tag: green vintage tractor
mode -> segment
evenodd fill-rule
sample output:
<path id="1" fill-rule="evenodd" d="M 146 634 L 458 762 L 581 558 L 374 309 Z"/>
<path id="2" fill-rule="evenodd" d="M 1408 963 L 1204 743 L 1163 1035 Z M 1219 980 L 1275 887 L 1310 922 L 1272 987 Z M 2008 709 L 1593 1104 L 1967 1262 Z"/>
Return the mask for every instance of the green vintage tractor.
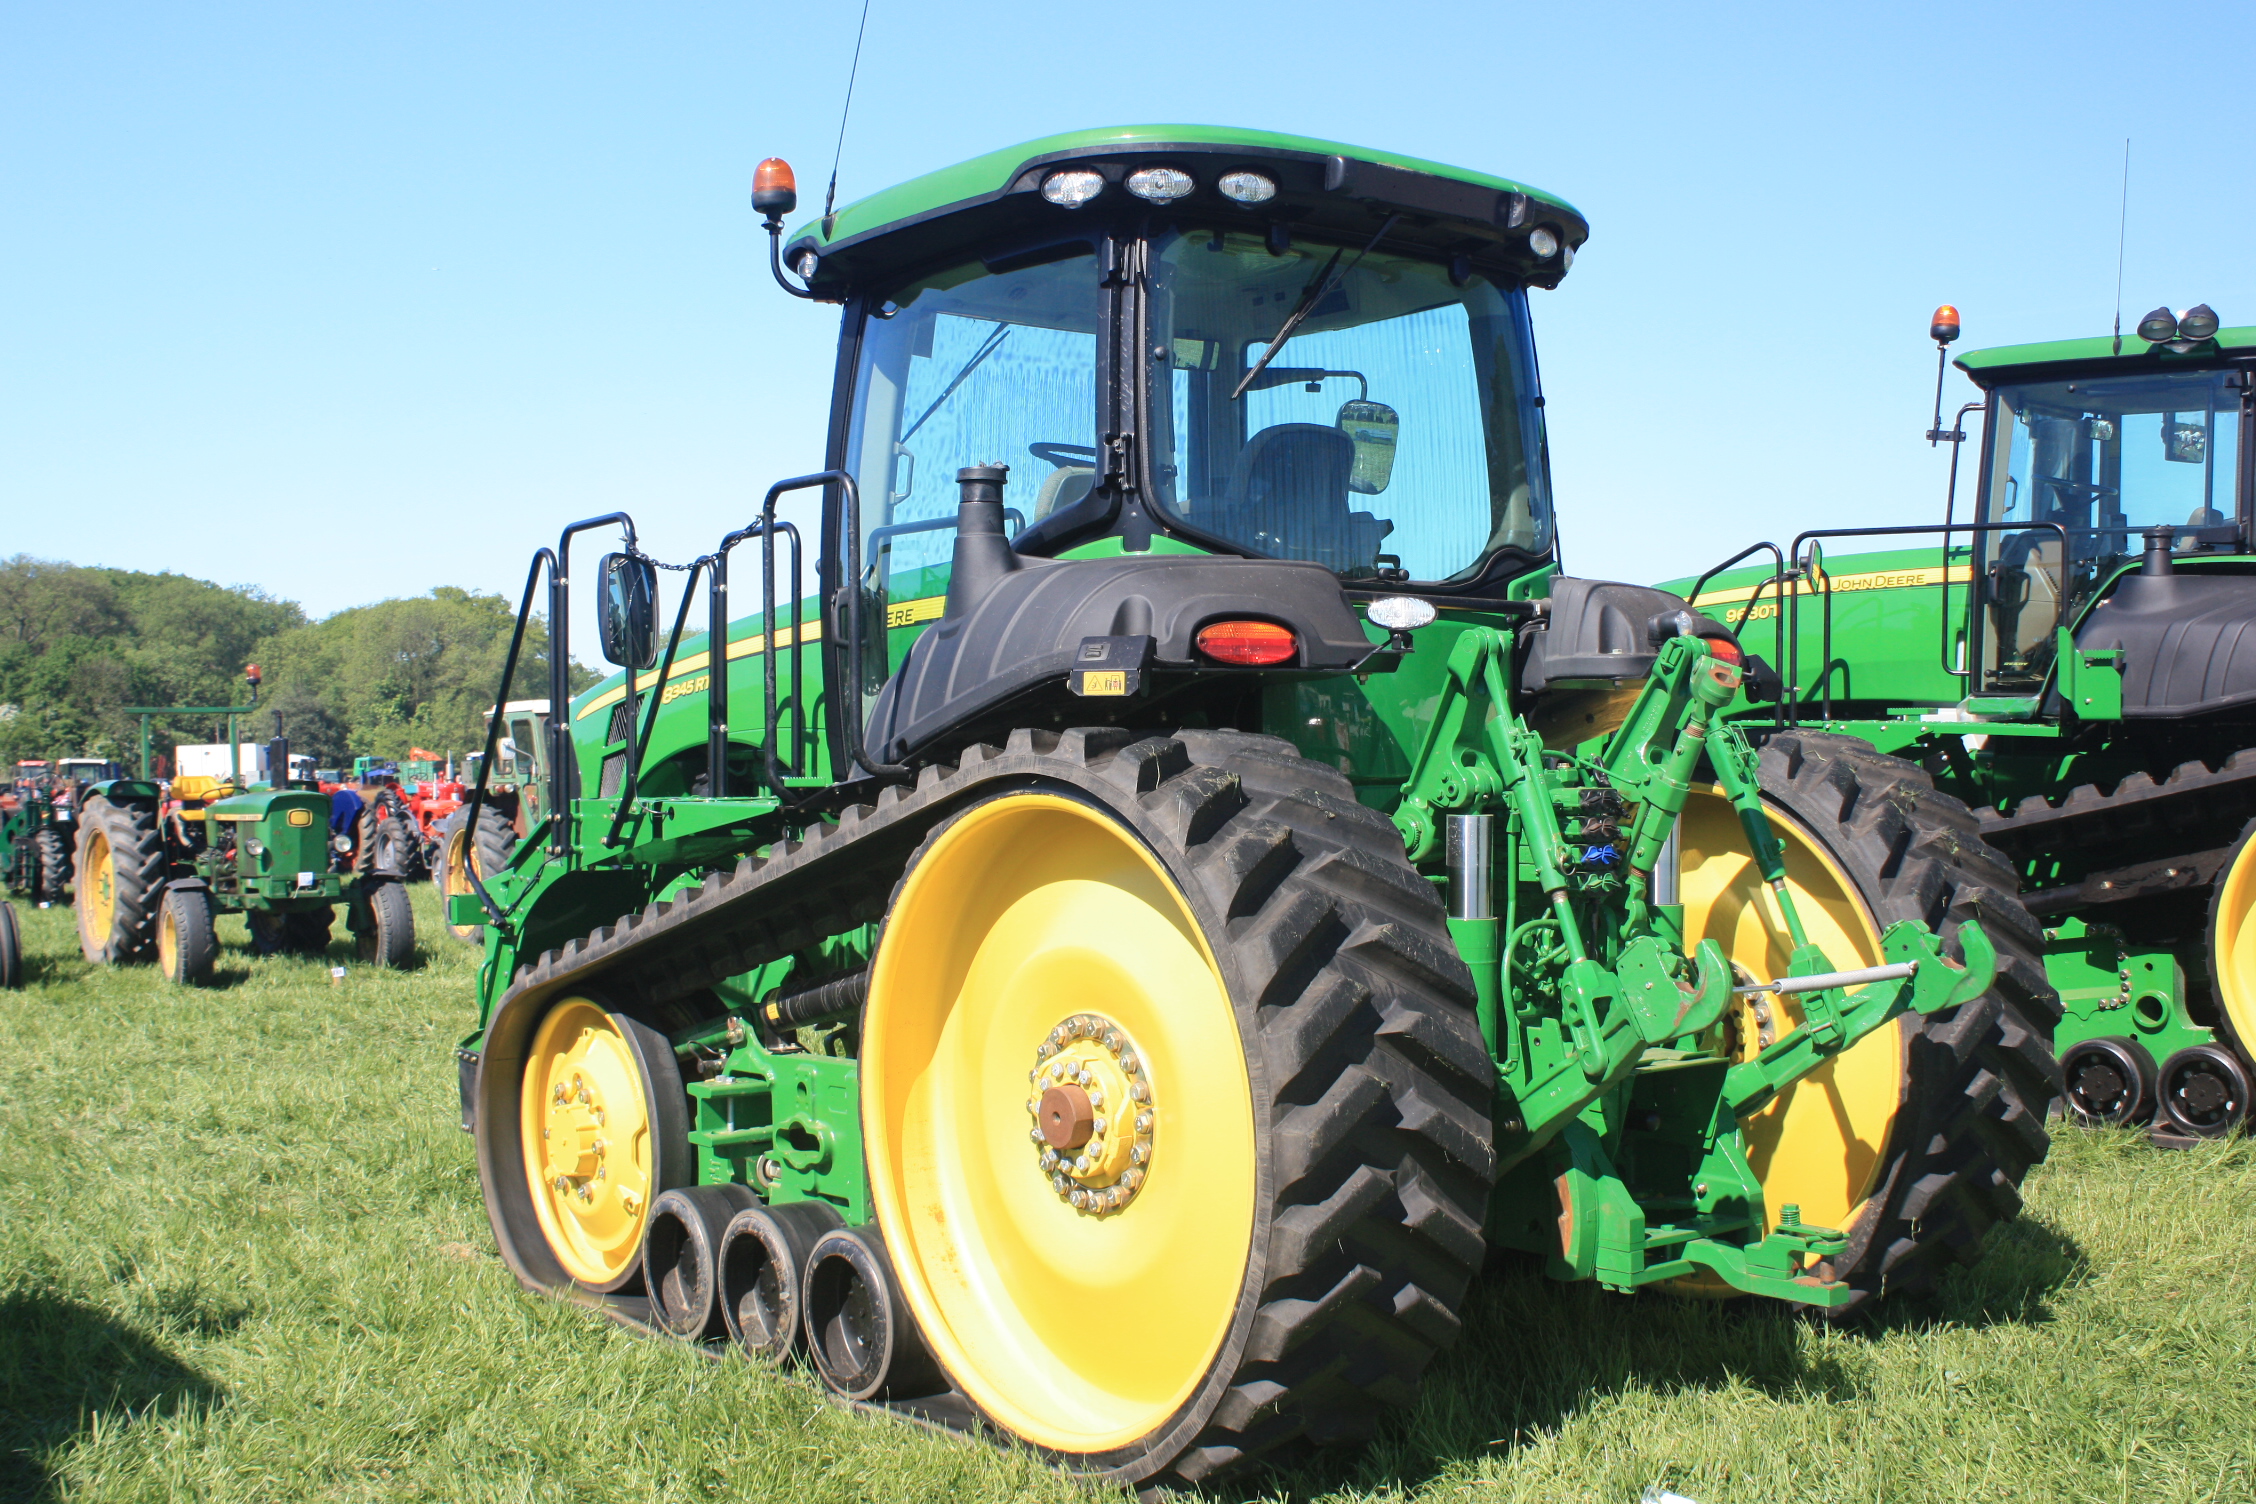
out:
<path id="1" fill-rule="evenodd" d="M 218 915 L 243 913 L 256 952 L 318 955 L 328 948 L 336 908 L 343 905 L 363 963 L 402 968 L 414 960 L 414 914 L 398 877 L 336 874 L 330 858 L 330 799 L 314 787 L 236 789 L 218 779 L 189 777 L 166 784 L 122 778 L 89 786 L 78 833 L 78 919 L 82 951 L 89 961 L 112 966 L 154 959 L 167 981 L 196 985 L 210 978 L 219 955 Z M 269 766 L 288 769 L 287 741 L 275 739 Z"/>
<path id="2" fill-rule="evenodd" d="M 2051 1000 L 2012 878 L 1949 799 L 1896 800 L 1895 763 L 1818 769 L 1791 736 L 1756 745 L 1725 712 L 1742 701 L 1743 654 L 1729 631 L 1662 591 L 1559 574 L 1528 290 L 1556 286 L 1587 230 L 1567 203 L 1509 180 L 1339 144 L 1244 130 L 1162 125 L 1057 135 L 911 181 L 783 237 L 794 194 L 778 161 L 755 176 L 778 282 L 844 312 L 826 469 L 786 481 L 691 571 L 667 628 L 629 516 L 576 521 L 533 559 L 510 663 L 545 578 L 552 661 L 549 794 L 505 867 L 465 871 L 449 921 L 485 927 L 476 1026 L 459 1048 L 461 1100 L 499 1250 L 520 1279 L 685 1337 L 808 1362 L 841 1398 L 1016 1439 L 1067 1468 L 1157 1489 L 1372 1429 L 1456 1334 L 1469 1287 L 1498 1250 L 1613 1290 L 1764 1297 L 1840 1314 L 1971 1257 L 2045 1147 Z M 598 574 L 605 655 L 625 672 L 572 699 L 561 682 L 574 540 L 618 531 Z M 760 611 L 731 620 L 729 560 L 756 542 Z M 812 584 L 781 497 L 821 492 Z M 706 632 L 683 636 L 702 584 Z"/>
<path id="3" fill-rule="evenodd" d="M 2133 339 L 2080 339 L 1971 352 L 1955 362 L 1984 392 L 1930 439 L 1960 445 L 1969 413 L 1983 414 L 1972 522 L 1951 511 L 1934 527 L 1817 529 L 1784 550 L 1758 544 L 1770 562 L 1675 582 L 1764 653 L 1766 693 L 1735 714 L 1865 766 L 1885 757 L 1922 790 L 1930 783 L 1978 811 L 1980 838 L 2017 872 L 2023 905 L 2044 924 L 2045 964 L 2065 1010 L 2052 1039 L 2064 1075 L 2066 1108 L 2089 1123 L 2146 1124 L 2164 1144 L 2229 1134 L 2246 1121 L 2256 1069 L 2256 499 L 2256 328 L 2222 328 L 2207 306 L 2149 314 Z M 1919 546 L 1829 557 L 1829 544 L 1890 534 Z M 1957 336 L 1956 310 L 1940 310 L 1933 328 L 1939 347 Z"/>
<path id="4" fill-rule="evenodd" d="M 0 793 L 0 886 L 37 904 L 66 900 L 72 875 L 73 786 L 46 760 L 18 761 L 9 787 Z"/>

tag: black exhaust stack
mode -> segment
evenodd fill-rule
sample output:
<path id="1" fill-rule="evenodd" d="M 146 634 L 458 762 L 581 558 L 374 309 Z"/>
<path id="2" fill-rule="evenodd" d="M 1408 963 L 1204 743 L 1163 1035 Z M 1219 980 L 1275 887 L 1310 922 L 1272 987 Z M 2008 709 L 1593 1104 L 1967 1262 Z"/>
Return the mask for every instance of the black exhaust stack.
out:
<path id="1" fill-rule="evenodd" d="M 953 618 L 967 613 L 1003 576 L 1022 568 L 1022 561 L 1009 544 L 1004 525 L 1003 490 L 1008 474 L 1008 465 L 963 467 L 957 474 L 961 493 L 958 528 L 954 546 L 950 581 L 944 615 Z"/>

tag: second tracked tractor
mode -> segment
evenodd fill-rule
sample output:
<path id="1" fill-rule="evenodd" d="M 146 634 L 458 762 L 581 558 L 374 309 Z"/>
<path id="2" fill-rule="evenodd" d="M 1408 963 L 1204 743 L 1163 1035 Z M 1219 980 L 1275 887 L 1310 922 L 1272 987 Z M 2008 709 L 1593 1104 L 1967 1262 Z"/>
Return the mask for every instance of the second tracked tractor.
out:
<path id="1" fill-rule="evenodd" d="M 1732 632 L 1668 592 L 1560 574 L 1529 298 L 1565 275 L 1587 227 L 1564 201 L 1510 180 L 1353 146 L 1246 130 L 1160 125 L 1056 135 L 908 182 L 786 235 L 796 193 L 779 161 L 754 180 L 779 283 L 844 315 L 827 449 L 690 569 L 668 609 L 625 513 L 574 522 L 533 559 L 511 664 L 545 580 L 552 663 L 541 798 L 505 861 L 483 861 L 508 675 L 469 805 L 450 923 L 484 929 L 476 1023 L 458 1050 L 462 1101 L 499 1250 L 521 1280 L 682 1336 L 805 1361 L 842 1400 L 1014 1438 L 1067 1469 L 1154 1489 L 1195 1483 L 1300 1445 L 1366 1438 L 1457 1334 L 1468 1291 L 1495 1249 L 1612 1290 L 1755 1296 L 1840 1314 L 1971 1257 L 2043 1149 L 2051 1008 L 2025 918 L 1985 906 L 2006 875 L 1959 851 L 1966 811 L 1739 728 L 1746 660 Z M 572 578 L 594 578 L 612 680 L 566 695 Z M 806 537 L 778 509 L 801 492 L 821 508 Z M 574 574 L 592 532 L 621 542 Z"/>

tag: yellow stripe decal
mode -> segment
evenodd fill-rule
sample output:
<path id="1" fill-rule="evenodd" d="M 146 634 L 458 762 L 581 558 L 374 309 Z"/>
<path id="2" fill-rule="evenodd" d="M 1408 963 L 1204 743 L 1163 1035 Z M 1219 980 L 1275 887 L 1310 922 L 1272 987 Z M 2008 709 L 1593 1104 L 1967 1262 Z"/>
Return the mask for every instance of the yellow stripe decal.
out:
<path id="1" fill-rule="evenodd" d="M 1921 568 L 1830 576 L 1831 589 L 1835 594 L 1865 590 L 1907 588 L 1938 585 L 1945 582 L 1945 570 L 1938 565 Z M 1760 588 L 1766 596 L 1775 598 L 1779 592 L 1775 586 L 1748 586 L 1703 592 L 1693 603 L 1703 606 L 1750 600 Z M 1968 583 L 1972 576 L 1970 565 L 1955 565 L 1947 571 L 1949 583 Z M 1799 593 L 1809 597 L 1822 594 L 1823 586 L 1821 577 L 1817 580 L 1804 580 L 1798 584 Z"/>
<path id="2" fill-rule="evenodd" d="M 662 705 L 708 688 L 708 678 L 686 683 L 687 676 L 701 674 L 709 665 L 709 654 L 699 653 L 676 661 L 660 701 Z M 887 610 L 887 628 L 900 628 L 937 620 L 944 613 L 945 595 L 894 603 Z M 574 718 L 583 720 L 622 701 L 626 692 L 623 683 L 590 701 Z M 765 652 L 765 636 L 756 635 L 729 643 L 728 658 L 733 661 Z M 801 628 L 801 643 L 818 642 L 822 635 L 820 622 L 809 622 Z M 791 631 L 787 628 L 777 632 L 778 647 L 791 646 Z"/>
<path id="3" fill-rule="evenodd" d="M 662 704 L 705 689 L 709 678 L 704 673 L 710 663 L 709 654 L 699 653 L 676 661 L 661 699 Z M 623 683 L 592 700 L 576 714 L 575 719 L 585 719 L 623 700 L 626 689 Z M 765 653 L 765 636 L 757 634 L 729 644 L 728 658 L 732 661 Z M 801 626 L 799 639 L 803 644 L 819 641 L 822 635 L 820 622 L 811 621 Z M 776 636 L 778 648 L 792 646 L 792 631 L 787 628 L 778 631 Z M 694 684 L 686 682 L 691 675 L 700 676 Z"/>

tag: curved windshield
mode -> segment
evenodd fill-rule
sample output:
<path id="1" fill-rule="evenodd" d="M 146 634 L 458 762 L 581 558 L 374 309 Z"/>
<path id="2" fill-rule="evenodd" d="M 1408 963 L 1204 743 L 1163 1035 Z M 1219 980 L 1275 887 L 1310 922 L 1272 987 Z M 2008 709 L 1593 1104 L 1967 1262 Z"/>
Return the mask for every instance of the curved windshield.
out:
<path id="1" fill-rule="evenodd" d="M 1552 547 L 1547 465 L 1524 292 L 1473 276 L 1458 286 L 1447 267 L 1359 246 L 1295 243 L 1278 255 L 1261 236 L 1195 230 L 1154 241 L 1151 260 L 1151 425 L 1155 499 L 1189 525 L 1260 554 L 1318 561 L 1346 576 L 1443 582 L 1468 578 L 1499 548 L 1540 557 Z"/>
<path id="2" fill-rule="evenodd" d="M 1092 252 L 1076 246 L 1063 259 L 995 274 L 976 261 L 910 285 L 873 309 L 863 328 L 847 454 L 862 497 L 864 588 L 898 601 L 926 599 L 944 594 L 959 500 L 956 472 L 966 466 L 1003 463 L 1022 476 L 1033 457 L 1050 460 L 1050 473 L 1029 487 L 1014 480 L 1009 490 L 1012 532 L 1087 494 L 1095 451 L 1097 332 L 1102 320 L 1100 279 Z"/>
<path id="3" fill-rule="evenodd" d="M 2239 519 L 2240 395 L 2228 372 L 2211 370 L 2096 377 L 1998 387 L 1983 521 L 2061 525 L 2069 548 L 2063 560 L 2060 534 L 2048 527 L 1981 535 L 1978 544 L 1994 582 L 1986 677 L 1999 686 L 2040 680 L 2050 667 L 2056 626 L 2070 621 L 2100 582 L 2143 547 L 2142 530 L 2164 524 L 2176 528 L 2179 549 L 2233 539 Z"/>

